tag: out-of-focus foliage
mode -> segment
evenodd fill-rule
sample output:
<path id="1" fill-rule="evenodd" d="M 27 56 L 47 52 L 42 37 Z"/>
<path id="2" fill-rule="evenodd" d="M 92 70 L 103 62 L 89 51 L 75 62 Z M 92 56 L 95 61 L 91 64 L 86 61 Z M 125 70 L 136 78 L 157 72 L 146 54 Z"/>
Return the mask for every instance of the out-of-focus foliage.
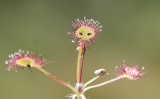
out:
<path id="1" fill-rule="evenodd" d="M 83 81 L 85 82 L 93 77 L 94 77 L 94 70 L 101 68 L 105 68 L 107 72 L 114 73 L 114 68 L 122 63 L 125 58 L 127 64 L 133 65 L 137 63 L 145 67 L 147 72 L 143 77 L 136 81 L 124 80 L 113 83 L 87 92 L 86 95 L 88 99 L 159 99 L 160 97 L 159 91 L 160 87 L 160 81 L 159 77 L 160 73 L 160 16 L 160 1 L 156 0 L 9 0 L 1 0 L 0 3 L 0 99 L 64 99 L 66 95 L 72 93 L 69 89 L 61 85 L 34 69 L 32 74 L 29 70 L 25 69 L 24 73 L 11 71 L 9 72 L 4 69 L 8 66 L 4 64 L 5 60 L 8 60 L 8 55 L 20 49 L 28 50 L 33 52 L 42 53 L 43 57 L 55 61 L 43 67 L 45 69 L 63 80 L 74 84 L 76 79 L 76 61 L 77 59 L 76 44 L 71 43 L 72 37 L 66 33 L 71 31 L 71 21 L 77 18 L 82 18 L 85 16 L 100 21 L 104 28 L 103 29 L 95 43 L 89 46 L 86 52 L 84 67 Z M 102 80 L 114 77 L 111 74 L 109 77 L 105 76 Z M 95 83 L 102 81 L 101 79 Z"/>

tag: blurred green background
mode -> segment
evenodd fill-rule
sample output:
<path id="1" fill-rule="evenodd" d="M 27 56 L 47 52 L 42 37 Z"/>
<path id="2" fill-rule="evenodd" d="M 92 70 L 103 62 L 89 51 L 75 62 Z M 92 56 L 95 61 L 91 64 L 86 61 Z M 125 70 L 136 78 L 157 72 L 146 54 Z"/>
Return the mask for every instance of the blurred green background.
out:
<path id="1" fill-rule="evenodd" d="M 88 99 L 160 99 L 160 26 L 160 0 L 9 0 L 1 0 L 0 3 L 0 65 L 0 99 L 65 99 L 65 96 L 72 93 L 72 91 L 46 76 L 39 71 L 34 69 L 32 74 L 28 69 L 24 69 L 24 73 L 11 71 L 9 72 L 4 69 L 8 66 L 3 63 L 9 59 L 8 55 L 17 51 L 20 49 L 27 51 L 28 50 L 33 52 L 40 53 L 48 60 L 53 60 L 54 62 L 42 67 L 46 70 L 67 82 L 69 82 L 74 85 L 76 78 L 76 68 L 77 54 L 76 50 L 77 44 L 74 44 L 70 41 L 74 38 L 66 33 L 71 31 L 71 21 L 77 18 L 82 18 L 85 16 L 100 21 L 104 28 L 95 44 L 91 44 L 87 50 L 83 74 L 83 81 L 85 82 L 95 76 L 93 73 L 96 69 L 105 68 L 107 72 L 114 73 L 115 66 L 119 66 L 125 58 L 128 65 L 138 64 L 145 67 L 146 74 L 138 80 L 134 81 L 127 80 L 123 80 L 112 83 L 102 87 L 90 90 L 85 94 Z M 109 77 L 106 76 L 94 83 L 98 83 L 104 80 L 115 77 L 110 75 Z"/>

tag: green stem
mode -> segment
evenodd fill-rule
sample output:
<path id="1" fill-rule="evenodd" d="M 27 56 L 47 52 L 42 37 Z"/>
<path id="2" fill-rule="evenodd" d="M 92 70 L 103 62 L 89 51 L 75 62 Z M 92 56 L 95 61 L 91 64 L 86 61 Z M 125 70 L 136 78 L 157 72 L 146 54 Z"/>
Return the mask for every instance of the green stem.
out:
<path id="1" fill-rule="evenodd" d="M 86 48 L 85 44 L 81 45 L 83 46 L 82 49 L 83 54 L 82 57 L 81 67 L 80 74 L 80 79 L 79 81 L 81 84 L 82 76 L 83 69 L 84 57 L 85 54 Z"/>
<path id="2" fill-rule="evenodd" d="M 82 55 L 82 51 L 83 45 L 80 45 L 79 47 L 79 51 L 77 65 L 77 83 L 80 83 L 80 77 L 81 73 L 80 75 L 81 69 L 81 63 Z"/>
<path id="3" fill-rule="evenodd" d="M 67 83 L 63 81 L 52 75 L 43 69 L 39 67 L 36 67 L 36 68 L 51 78 L 64 85 L 68 87 L 77 94 L 78 94 L 78 92 L 74 87 Z"/>

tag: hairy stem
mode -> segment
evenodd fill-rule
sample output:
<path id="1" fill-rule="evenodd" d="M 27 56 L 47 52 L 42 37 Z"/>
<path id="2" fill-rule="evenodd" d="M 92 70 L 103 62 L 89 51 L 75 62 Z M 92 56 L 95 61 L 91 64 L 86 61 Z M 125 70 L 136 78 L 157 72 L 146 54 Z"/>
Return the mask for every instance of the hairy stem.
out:
<path id="1" fill-rule="evenodd" d="M 74 87 L 67 83 L 52 75 L 43 69 L 39 67 L 36 67 L 36 68 L 51 78 L 64 85 L 68 87 L 77 94 L 78 92 Z"/>
<path id="2" fill-rule="evenodd" d="M 115 78 L 110 80 L 96 85 L 90 86 L 84 89 L 84 92 L 88 90 L 93 88 L 100 87 L 107 84 L 118 80 L 122 78 L 122 76 L 119 76 Z"/>

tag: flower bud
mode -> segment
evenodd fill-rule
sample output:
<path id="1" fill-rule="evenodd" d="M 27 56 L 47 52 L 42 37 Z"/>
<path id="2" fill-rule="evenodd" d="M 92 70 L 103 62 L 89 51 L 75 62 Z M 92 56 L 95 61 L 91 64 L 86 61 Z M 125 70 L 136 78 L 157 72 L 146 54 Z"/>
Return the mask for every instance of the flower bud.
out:
<path id="1" fill-rule="evenodd" d="M 94 72 L 96 75 L 100 75 L 101 76 L 105 74 L 106 70 L 104 69 L 99 69 Z"/>

